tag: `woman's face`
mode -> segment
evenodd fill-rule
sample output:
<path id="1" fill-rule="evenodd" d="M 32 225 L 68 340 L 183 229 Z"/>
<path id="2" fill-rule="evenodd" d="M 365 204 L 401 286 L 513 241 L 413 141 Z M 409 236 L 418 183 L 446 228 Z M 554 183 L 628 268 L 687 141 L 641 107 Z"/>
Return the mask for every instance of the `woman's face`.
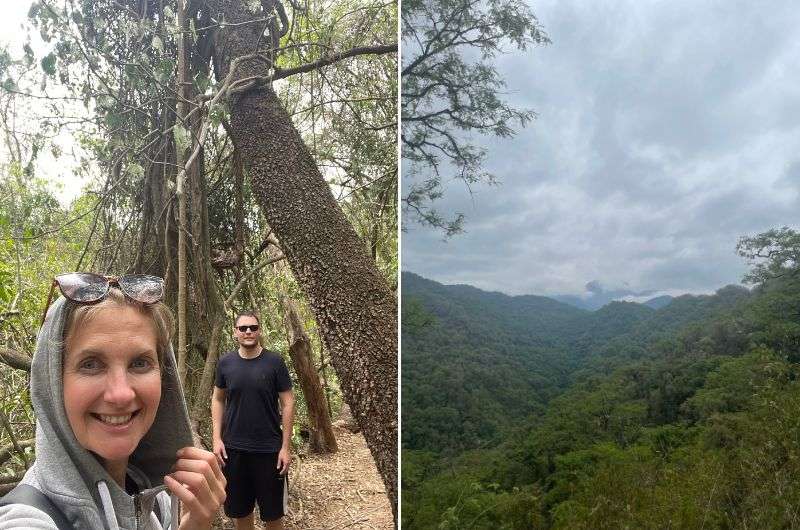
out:
<path id="1" fill-rule="evenodd" d="M 67 334 L 63 377 L 64 403 L 69 423 L 79 443 L 102 458 L 106 466 L 124 464 L 153 424 L 161 397 L 161 376 L 158 362 L 156 334 L 151 320 L 133 307 L 111 304 Z"/>

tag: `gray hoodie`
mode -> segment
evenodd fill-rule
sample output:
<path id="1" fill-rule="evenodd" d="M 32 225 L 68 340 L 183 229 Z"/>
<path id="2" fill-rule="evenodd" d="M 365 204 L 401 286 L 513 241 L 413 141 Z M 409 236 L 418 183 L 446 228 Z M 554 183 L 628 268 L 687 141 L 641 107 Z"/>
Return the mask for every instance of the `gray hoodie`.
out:
<path id="1" fill-rule="evenodd" d="M 161 526 L 153 513 L 153 505 L 158 502 L 165 528 L 178 528 L 169 523 L 179 502 L 167 494 L 162 480 L 175 462 L 177 450 L 192 444 L 188 413 L 177 375 L 175 359 L 171 349 L 165 357 L 161 399 L 154 423 L 129 459 L 129 475 L 140 487 L 140 494 L 129 495 L 111 477 L 96 458 L 79 444 L 68 422 L 63 401 L 62 356 L 63 332 L 66 301 L 62 296 L 51 307 L 39 335 L 31 369 L 31 395 L 36 418 L 36 462 L 26 473 L 22 482 L 34 486 L 45 494 L 59 507 L 76 530 L 160 530 Z M 16 504 L 0 508 L 0 530 L 27 528 L 55 529 L 52 519 L 38 509 Z"/>

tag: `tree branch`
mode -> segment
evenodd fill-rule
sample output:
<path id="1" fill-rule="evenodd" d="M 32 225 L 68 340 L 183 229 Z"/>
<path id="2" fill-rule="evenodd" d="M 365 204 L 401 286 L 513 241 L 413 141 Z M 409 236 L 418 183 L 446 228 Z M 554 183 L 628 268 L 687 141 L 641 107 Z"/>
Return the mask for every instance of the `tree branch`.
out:
<path id="1" fill-rule="evenodd" d="M 319 60 L 292 68 L 286 69 L 276 69 L 274 74 L 272 80 L 282 79 L 296 74 L 309 72 L 317 69 L 337 62 L 346 58 L 362 55 L 374 54 L 375 55 L 391 53 L 396 53 L 398 48 L 397 42 L 385 45 L 356 47 L 343 52 L 319 59 Z"/>
<path id="2" fill-rule="evenodd" d="M 5 348 L 0 348 L 0 360 L 12 368 L 18 369 L 30 372 L 31 366 L 31 358 L 21 353 Z"/>
<path id="3" fill-rule="evenodd" d="M 281 255 L 270 259 L 268 259 L 256 267 L 252 269 L 240 279 L 228 297 L 224 302 L 224 307 L 229 308 L 235 297 L 239 291 L 249 278 L 253 276 L 257 272 L 272 263 L 285 259 L 285 257 L 282 253 Z"/>
<path id="4" fill-rule="evenodd" d="M 12 457 L 13 453 L 16 449 L 13 444 L 10 444 L 1 448 L 0 449 L 0 464 L 4 463 Z M 35 442 L 35 438 L 29 438 L 31 439 L 22 440 L 17 443 L 18 447 L 22 449 L 33 446 Z"/>

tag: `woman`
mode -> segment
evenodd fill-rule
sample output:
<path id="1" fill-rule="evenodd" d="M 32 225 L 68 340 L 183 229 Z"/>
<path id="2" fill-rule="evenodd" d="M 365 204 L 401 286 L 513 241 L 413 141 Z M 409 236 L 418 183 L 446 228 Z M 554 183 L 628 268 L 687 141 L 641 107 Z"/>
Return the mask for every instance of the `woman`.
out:
<path id="1" fill-rule="evenodd" d="M 176 372 L 170 341 L 172 318 L 168 308 L 162 304 L 163 282 L 158 278 L 140 275 L 115 278 L 83 273 L 60 275 L 54 282 L 63 294 L 49 310 L 39 335 L 31 369 L 31 395 L 36 418 L 36 460 L 21 482 L 38 488 L 65 515 L 75 529 L 197 530 L 209 528 L 225 497 L 225 480 L 213 453 L 193 447 L 186 406 Z M 54 520 L 42 511 L 22 503 L 0 507 L 0 530 L 15 528 L 55 529 Z M 180 498 L 183 510 L 179 525 L 175 525 L 178 502 Z"/>

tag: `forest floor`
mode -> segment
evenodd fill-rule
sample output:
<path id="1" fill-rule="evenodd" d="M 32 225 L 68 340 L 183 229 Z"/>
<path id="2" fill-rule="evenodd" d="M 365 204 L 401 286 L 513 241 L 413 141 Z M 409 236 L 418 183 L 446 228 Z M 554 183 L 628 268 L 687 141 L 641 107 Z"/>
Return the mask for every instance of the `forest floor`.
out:
<path id="1" fill-rule="evenodd" d="M 284 527 L 289 530 L 388 530 L 393 528 L 391 508 L 385 493 L 384 486 L 362 434 L 354 434 L 343 428 L 334 426 L 339 451 L 332 455 L 309 455 L 295 456 L 290 473 L 289 488 L 289 511 L 284 520 Z M 231 521 L 222 515 L 214 529 L 229 530 L 233 528 Z"/>

